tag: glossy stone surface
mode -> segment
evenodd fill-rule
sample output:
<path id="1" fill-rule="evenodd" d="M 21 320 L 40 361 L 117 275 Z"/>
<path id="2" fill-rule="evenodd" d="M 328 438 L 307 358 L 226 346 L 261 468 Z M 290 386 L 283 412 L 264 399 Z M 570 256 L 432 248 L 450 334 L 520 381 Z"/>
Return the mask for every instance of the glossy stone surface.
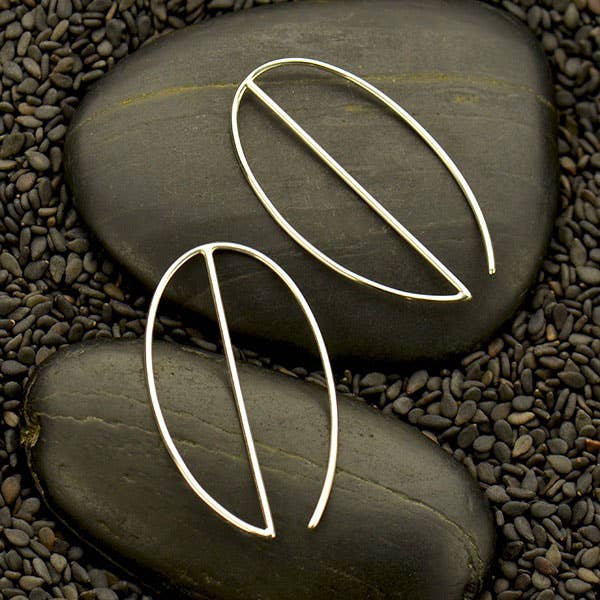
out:
<path id="1" fill-rule="evenodd" d="M 420 432 L 355 400 L 339 397 L 340 443 L 337 474 L 330 502 L 317 530 L 305 529 L 320 490 L 326 461 L 328 438 L 327 397 L 321 387 L 249 365 L 240 365 L 240 374 L 253 433 L 277 532 L 275 541 L 252 538 L 222 521 L 187 488 L 160 441 L 145 390 L 141 342 L 102 342 L 78 344 L 60 351 L 40 366 L 27 393 L 23 437 L 35 482 L 53 511 L 86 540 L 157 587 L 169 588 L 168 597 L 212 597 L 228 599 L 404 598 L 438 600 L 442 589 L 447 600 L 474 598 L 493 554 L 493 524 L 484 498 L 466 470 Z M 170 430 L 190 469 L 212 494 L 237 515 L 260 524 L 260 515 L 222 357 L 204 354 L 171 344 L 156 343 L 157 388 Z"/>
<path id="2" fill-rule="evenodd" d="M 556 203 L 557 173 L 553 95 L 547 65 L 535 38 L 511 17 L 479 2 L 351 0 L 280 5 L 220 19 L 169 35 L 122 62 L 89 93 L 75 117 L 68 136 L 66 162 L 77 209 L 111 254 L 147 286 L 153 287 L 172 260 L 191 247 L 211 241 L 242 242 L 266 253 L 288 271 L 306 296 L 322 328 L 333 359 L 376 363 L 439 358 L 468 350 L 491 335 L 515 311 L 533 280 L 544 254 Z M 460 190 L 434 154 L 405 125 L 370 98 L 335 77 L 300 67 L 267 74 L 259 83 L 470 288 L 474 300 L 457 304 L 411 302 L 347 281 L 306 253 L 275 224 L 249 187 L 237 163 L 230 137 L 230 107 L 238 83 L 259 64 L 286 56 L 306 56 L 323 60 L 359 74 L 396 100 L 427 128 L 456 162 L 473 188 L 487 220 L 497 257 L 497 276 L 489 278 L 479 232 Z M 351 269 L 388 285 L 425 293 L 452 292 L 448 285 L 256 101 L 247 97 L 240 113 L 241 137 L 253 171 L 284 216 L 319 249 Z M 266 270 L 237 256 L 221 260 L 220 275 L 232 331 L 266 342 L 314 351 L 309 334 L 287 291 Z M 170 297 L 209 316 L 213 306 L 202 266 L 192 266 L 172 285 Z"/>

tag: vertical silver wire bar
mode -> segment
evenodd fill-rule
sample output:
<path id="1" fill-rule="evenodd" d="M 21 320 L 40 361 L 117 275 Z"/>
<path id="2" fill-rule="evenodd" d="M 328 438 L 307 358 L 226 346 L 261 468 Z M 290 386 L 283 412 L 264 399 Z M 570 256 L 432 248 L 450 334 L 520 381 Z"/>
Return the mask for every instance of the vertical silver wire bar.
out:
<path id="1" fill-rule="evenodd" d="M 470 299 L 471 295 L 467 287 L 421 242 L 404 226 L 369 192 L 302 127 L 278 104 L 253 81 L 247 81 L 247 87 L 259 99 L 337 175 L 373 210 L 403 238 L 458 290 L 465 299 Z"/>
<path id="2" fill-rule="evenodd" d="M 315 340 L 324 371 L 329 402 L 330 424 L 330 439 L 326 472 L 320 495 L 315 508 L 308 524 L 308 528 L 313 529 L 317 527 L 322 517 L 332 491 L 335 474 L 339 441 L 339 418 L 337 406 L 337 395 L 332 369 L 324 339 L 315 316 L 307 301 L 295 282 L 277 263 L 261 252 L 243 245 L 234 243 L 220 243 L 207 244 L 212 254 L 212 249 L 234 250 L 254 258 L 269 268 L 281 279 L 291 292 L 308 321 Z M 237 368 L 235 372 L 237 378 Z M 233 351 L 231 355 L 233 360 Z"/>
<path id="3" fill-rule="evenodd" d="M 271 533 L 271 537 L 275 537 L 275 530 L 272 516 L 250 426 L 240 382 L 224 306 L 222 298 L 213 255 L 213 248 L 209 248 L 204 253 L 212 296 L 215 307 L 225 355 L 228 368 L 229 377 L 234 397 L 254 480 L 259 497 L 259 501 L 267 531 Z"/>
<path id="4" fill-rule="evenodd" d="M 262 263 L 270 269 L 284 282 L 300 306 L 309 323 L 323 365 L 329 402 L 330 422 L 330 439 L 326 471 L 320 495 L 308 525 L 312 530 L 319 524 L 331 494 L 337 461 L 339 420 L 337 406 L 337 397 L 334 378 L 324 339 L 311 308 L 292 278 L 274 261 L 259 251 L 243 245 L 229 242 L 213 242 L 189 250 L 173 262 L 159 281 L 151 301 L 146 324 L 144 347 L 144 356 L 147 384 L 154 416 L 163 442 L 176 466 L 191 489 L 215 512 L 226 521 L 244 531 L 262 537 L 271 538 L 276 536 L 264 483 L 261 488 L 265 494 L 261 494 L 258 481 L 263 482 L 257 455 L 253 453 L 256 469 L 252 470 L 266 524 L 266 528 L 259 528 L 239 518 L 224 507 L 205 490 L 189 470 L 170 434 L 159 403 L 153 365 L 153 333 L 158 307 L 163 294 L 170 281 L 180 267 L 196 255 L 202 254 L 205 258 L 225 351 L 230 380 L 242 426 L 247 449 L 250 455 L 249 445 L 254 449 L 254 444 L 242 394 L 239 376 L 232 347 L 213 256 L 214 250 L 227 250 L 247 255 Z"/>

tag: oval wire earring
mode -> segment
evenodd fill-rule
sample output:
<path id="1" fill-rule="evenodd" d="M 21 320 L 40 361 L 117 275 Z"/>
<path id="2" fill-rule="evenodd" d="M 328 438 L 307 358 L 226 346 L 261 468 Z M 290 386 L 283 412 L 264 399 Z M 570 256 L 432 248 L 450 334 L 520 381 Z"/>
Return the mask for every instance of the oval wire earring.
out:
<path id="1" fill-rule="evenodd" d="M 471 299 L 471 294 L 466 285 L 405 227 L 304 129 L 256 83 L 257 78 L 271 70 L 291 65 L 312 67 L 332 73 L 354 84 L 374 97 L 407 123 L 436 154 L 460 187 L 476 220 L 483 241 L 490 276 L 495 273 L 495 260 L 492 242 L 484 216 L 473 192 L 459 169 L 442 147 L 422 125 L 395 101 L 367 81 L 347 71 L 322 61 L 305 58 L 282 58 L 265 63 L 250 73 L 237 89 L 231 109 L 231 125 L 234 148 L 245 177 L 256 195 L 270 215 L 286 233 L 315 258 L 339 274 L 351 280 L 373 288 L 409 299 L 449 302 Z M 238 115 L 241 101 L 247 89 L 251 92 L 302 141 L 380 217 L 456 289 L 457 293 L 449 295 L 417 293 L 394 288 L 365 277 L 341 265 L 312 244 L 289 223 L 269 198 L 252 171 L 243 149 L 239 132 Z"/>
<path id="2" fill-rule="evenodd" d="M 302 293 L 288 274 L 274 261 L 259 251 L 244 245 L 226 242 L 216 242 L 199 246 L 188 251 L 175 260 L 163 275 L 154 292 L 148 314 L 145 334 L 144 359 L 147 384 L 154 416 L 163 442 L 178 470 L 194 493 L 224 520 L 243 531 L 260 537 L 275 538 L 275 528 L 246 409 L 236 364 L 214 259 L 214 252 L 223 250 L 240 253 L 251 257 L 265 265 L 280 278 L 292 293 L 306 318 L 313 334 L 323 366 L 327 387 L 330 412 L 330 438 L 327 467 L 320 495 L 308 525 L 309 530 L 318 526 L 325 509 L 332 489 L 337 459 L 338 437 L 338 421 L 337 398 L 332 370 L 324 340 L 314 315 Z M 159 403 L 153 364 L 153 334 L 158 307 L 163 294 L 171 279 L 184 264 L 197 255 L 201 255 L 205 258 L 212 296 L 216 310 L 232 390 L 265 526 L 259 527 L 241 519 L 226 508 L 204 489 L 189 469 L 174 443 Z"/>

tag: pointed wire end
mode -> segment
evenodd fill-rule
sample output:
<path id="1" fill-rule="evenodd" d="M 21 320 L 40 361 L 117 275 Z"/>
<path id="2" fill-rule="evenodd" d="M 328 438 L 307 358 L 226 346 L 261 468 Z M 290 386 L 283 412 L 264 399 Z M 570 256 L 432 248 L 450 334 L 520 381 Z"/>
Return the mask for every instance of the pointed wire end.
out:
<path id="1" fill-rule="evenodd" d="M 310 520 L 307 527 L 309 529 L 315 529 L 318 525 L 320 521 L 320 514 L 319 516 L 315 515 L 313 515 Z"/>
<path id="2" fill-rule="evenodd" d="M 491 246 L 487 254 L 488 270 L 489 275 L 491 276 L 495 274 L 496 272 L 496 268 L 495 257 L 493 249 Z"/>

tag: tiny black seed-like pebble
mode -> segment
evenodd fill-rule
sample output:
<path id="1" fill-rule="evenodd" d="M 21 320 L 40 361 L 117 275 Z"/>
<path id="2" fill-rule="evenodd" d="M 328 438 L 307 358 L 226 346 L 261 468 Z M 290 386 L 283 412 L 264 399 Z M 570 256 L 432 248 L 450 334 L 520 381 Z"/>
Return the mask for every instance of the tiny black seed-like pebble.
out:
<path id="1" fill-rule="evenodd" d="M 428 375 L 427 371 L 421 370 L 416 372 L 409 378 L 406 390 L 408 394 L 413 394 L 415 393 L 424 387 L 427 381 Z"/>
<path id="2" fill-rule="evenodd" d="M 561 455 L 550 455 L 547 460 L 550 465 L 557 473 L 562 474 L 567 474 L 571 472 L 573 468 L 572 464 L 570 459 L 565 456 Z"/>
<path id="3" fill-rule="evenodd" d="M 522 514 L 529 509 L 529 505 L 527 502 L 517 501 L 512 501 L 512 500 L 505 503 L 502 507 L 502 512 L 510 517 L 514 517 Z"/>
<path id="4" fill-rule="evenodd" d="M 447 428 L 451 425 L 451 421 L 448 419 L 439 415 L 432 415 L 426 414 L 418 417 L 418 424 L 422 427 L 427 429 L 431 429 L 438 430 Z"/>
<path id="5" fill-rule="evenodd" d="M 4 531 L 6 538 L 10 543 L 17 547 L 23 547 L 28 545 L 29 541 L 29 536 L 23 531 L 19 529 L 6 528 Z"/>
<path id="6" fill-rule="evenodd" d="M 0 366 L 0 370 L 4 376 L 9 376 L 16 377 L 24 375 L 28 371 L 27 366 L 23 365 L 15 360 L 4 360 Z"/>
<path id="7" fill-rule="evenodd" d="M 531 448 L 533 444 L 533 438 L 528 434 L 524 434 L 517 439 L 514 446 L 512 453 L 513 457 L 518 457 L 523 455 L 527 453 Z"/>

